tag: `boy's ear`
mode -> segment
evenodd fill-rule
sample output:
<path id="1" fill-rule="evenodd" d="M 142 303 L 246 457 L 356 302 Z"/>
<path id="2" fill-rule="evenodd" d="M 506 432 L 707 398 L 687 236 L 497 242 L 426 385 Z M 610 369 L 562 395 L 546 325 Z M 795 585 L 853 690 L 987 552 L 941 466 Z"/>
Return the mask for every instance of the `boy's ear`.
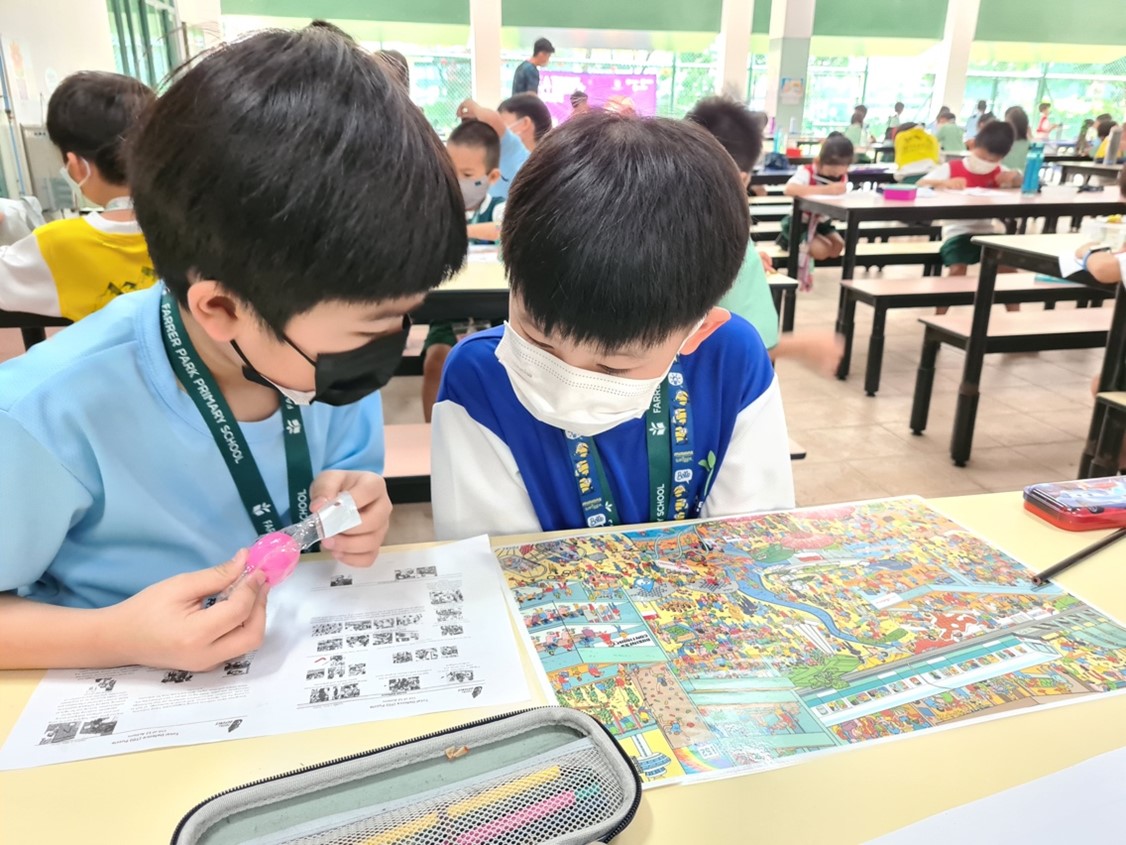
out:
<path id="1" fill-rule="evenodd" d="M 731 314 L 725 309 L 715 306 L 707 315 L 703 322 L 693 335 L 688 338 L 681 350 L 681 354 L 687 355 L 692 353 L 712 334 L 730 320 Z"/>
<path id="2" fill-rule="evenodd" d="M 485 176 L 490 186 L 499 181 L 501 177 L 501 174 L 499 168 L 494 168 Z"/>
<path id="3" fill-rule="evenodd" d="M 740 172 L 741 178 L 744 189 L 749 188 L 752 174 L 748 172 Z"/>
<path id="4" fill-rule="evenodd" d="M 213 341 L 220 342 L 228 342 L 238 336 L 240 328 L 249 320 L 255 319 L 249 308 L 236 297 L 231 294 L 218 282 L 210 280 L 199 280 L 190 285 L 187 295 L 188 307 L 190 314 Z"/>

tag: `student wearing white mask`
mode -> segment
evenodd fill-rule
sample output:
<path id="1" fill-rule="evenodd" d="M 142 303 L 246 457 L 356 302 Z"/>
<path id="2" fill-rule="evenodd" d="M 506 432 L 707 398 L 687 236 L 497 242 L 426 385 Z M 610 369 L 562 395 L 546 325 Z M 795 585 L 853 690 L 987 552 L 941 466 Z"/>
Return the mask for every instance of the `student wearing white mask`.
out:
<path id="1" fill-rule="evenodd" d="M 435 526 L 441 538 L 556 530 L 727 515 L 794 506 L 794 494 L 781 396 L 764 344 L 750 324 L 715 306 L 736 277 L 745 256 L 749 227 L 747 204 L 734 163 L 712 136 L 682 121 L 642 120 L 597 113 L 574 118 L 555 130 L 536 149 L 513 184 L 502 226 L 503 256 L 511 287 L 509 324 L 467 337 L 450 354 L 433 417 L 432 473 Z"/>
<path id="2" fill-rule="evenodd" d="M 61 172 L 73 189 L 104 209 L 81 217 L 51 221 L 0 252 L 0 308 L 78 320 L 101 308 L 118 295 L 151 286 L 156 279 L 145 240 L 134 215 L 125 170 L 123 146 L 135 122 L 155 98 L 153 91 L 137 80 L 118 74 L 102 72 L 82 72 L 67 76 L 51 95 L 46 120 L 49 137 L 59 150 L 65 162 Z"/>
<path id="3" fill-rule="evenodd" d="M 1020 186 L 1023 177 L 1020 172 L 1006 168 L 1002 162 L 1013 146 L 1015 135 L 1010 123 L 994 121 L 981 127 L 975 136 L 973 150 L 963 159 L 954 159 L 934 169 L 919 181 L 919 185 L 951 190 L 990 188 L 1014 188 Z M 951 276 L 966 276 L 970 265 L 980 262 L 981 250 L 971 240 L 979 234 L 996 234 L 998 225 L 995 220 L 960 220 L 951 223 L 943 228 L 944 241 L 940 249 L 943 262 Z M 939 306 L 938 313 L 945 313 L 947 307 Z M 1010 305 L 1008 310 L 1019 310 L 1014 306 Z"/>

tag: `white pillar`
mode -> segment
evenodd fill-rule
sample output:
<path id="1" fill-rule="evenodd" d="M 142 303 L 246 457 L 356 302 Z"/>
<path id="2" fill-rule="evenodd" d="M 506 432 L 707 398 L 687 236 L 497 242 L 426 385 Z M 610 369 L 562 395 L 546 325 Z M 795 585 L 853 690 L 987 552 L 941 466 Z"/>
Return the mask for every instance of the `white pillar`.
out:
<path id="1" fill-rule="evenodd" d="M 717 80 L 717 93 L 728 95 L 742 102 L 747 100 L 749 46 L 754 6 L 753 0 L 723 0 L 721 11 L 721 23 L 719 37 L 720 59 L 720 70 Z"/>
<path id="2" fill-rule="evenodd" d="M 946 105 L 956 114 L 962 114 L 970 53 L 976 30 L 981 0 L 949 0 L 943 41 L 936 52 L 937 64 L 930 117 L 936 114 L 941 106 Z"/>
<path id="3" fill-rule="evenodd" d="M 772 0 L 767 63 L 766 110 L 776 118 L 777 131 L 787 133 L 792 122 L 801 132 L 805 96 L 808 85 L 808 72 L 810 41 L 812 34 L 816 0 Z M 793 89 L 789 92 L 783 90 L 783 79 L 800 82 L 801 95 L 794 103 L 791 98 Z"/>
<path id="4" fill-rule="evenodd" d="M 473 99 L 490 108 L 495 108 L 507 94 L 509 90 L 503 86 L 501 78 L 501 0 L 469 0 L 470 18 L 470 34 Z"/>

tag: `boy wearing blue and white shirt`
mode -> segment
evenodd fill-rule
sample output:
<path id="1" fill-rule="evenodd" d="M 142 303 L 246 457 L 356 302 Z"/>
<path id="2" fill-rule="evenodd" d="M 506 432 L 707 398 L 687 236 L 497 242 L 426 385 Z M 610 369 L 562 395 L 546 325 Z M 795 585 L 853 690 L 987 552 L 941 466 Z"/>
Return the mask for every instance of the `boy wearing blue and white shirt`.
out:
<path id="1" fill-rule="evenodd" d="M 794 494 L 781 396 L 767 352 L 757 332 L 745 321 L 713 306 L 733 283 L 745 256 L 749 229 L 748 208 L 733 161 L 710 135 L 686 123 L 595 114 L 575 118 L 554 130 L 531 156 L 512 186 L 502 229 L 503 255 L 511 286 L 509 324 L 465 339 L 449 356 L 434 416 L 432 463 L 435 528 L 441 538 L 557 530 L 732 514 L 794 506 Z"/>
<path id="2" fill-rule="evenodd" d="M 391 509 L 382 478 L 382 417 L 378 389 L 396 368 L 405 342 L 405 314 L 461 264 L 467 246 L 462 201 L 454 173 L 436 135 L 396 83 L 356 45 L 323 27 L 260 33 L 214 51 L 181 76 L 156 103 L 136 139 L 130 169 L 136 215 L 163 284 L 120 297 L 109 306 L 0 368 L 0 532 L 0 668 L 103 667 L 136 664 L 200 671 L 258 647 L 264 632 L 266 589 L 259 571 L 240 582 L 246 554 L 214 567 L 238 549 L 348 490 L 360 510 L 363 523 L 323 544 L 345 565 L 371 566 L 386 532 Z M 205 609 L 204 600 L 234 586 L 228 600 Z"/>

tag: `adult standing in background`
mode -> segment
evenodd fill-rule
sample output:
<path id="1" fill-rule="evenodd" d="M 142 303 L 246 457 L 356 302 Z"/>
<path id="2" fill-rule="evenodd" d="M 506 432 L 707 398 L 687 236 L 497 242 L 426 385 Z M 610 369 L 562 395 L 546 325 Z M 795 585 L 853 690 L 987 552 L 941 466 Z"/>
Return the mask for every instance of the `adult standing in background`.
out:
<path id="1" fill-rule="evenodd" d="M 532 57 L 522 62 L 516 69 L 513 80 L 512 92 L 513 96 L 524 93 L 538 94 L 540 79 L 539 69 L 546 66 L 555 50 L 551 42 L 545 38 L 538 38 L 534 45 Z"/>
<path id="2" fill-rule="evenodd" d="M 981 117 L 987 113 L 988 105 L 985 100 L 978 100 L 975 111 L 966 121 L 965 134 L 965 140 L 970 141 L 975 137 L 978 130 Z"/>

